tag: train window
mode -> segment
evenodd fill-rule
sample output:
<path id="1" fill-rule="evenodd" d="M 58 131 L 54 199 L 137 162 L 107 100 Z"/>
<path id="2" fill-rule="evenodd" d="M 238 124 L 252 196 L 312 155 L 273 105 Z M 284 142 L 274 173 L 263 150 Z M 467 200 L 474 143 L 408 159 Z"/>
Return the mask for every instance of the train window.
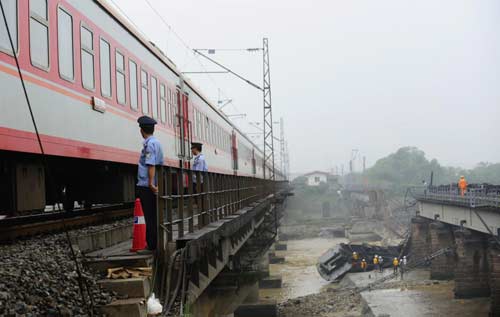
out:
<path id="1" fill-rule="evenodd" d="M 47 4 L 47 0 L 30 0 L 30 29 L 29 33 L 30 39 L 30 51 L 31 63 L 35 66 L 44 69 L 48 69 L 49 65 L 49 41 Z"/>
<path id="2" fill-rule="evenodd" d="M 201 134 L 200 123 L 201 119 L 200 121 L 200 112 L 198 110 L 194 110 L 196 111 L 195 120 L 196 118 L 196 135 L 198 138 L 199 139 L 201 138 Z"/>
<path id="3" fill-rule="evenodd" d="M 178 117 L 178 106 L 179 108 L 177 97 L 177 93 L 173 91 L 172 94 L 172 100 L 173 118 L 173 122 L 174 126 L 179 126 L 180 124 L 180 117 Z"/>
<path id="4" fill-rule="evenodd" d="M 90 90 L 94 90 L 95 88 L 94 60 L 94 56 L 93 33 L 84 26 L 81 26 L 80 32 L 81 42 L 82 82 L 83 87 Z"/>
<path id="5" fill-rule="evenodd" d="M 115 58 L 116 74 L 116 88 L 117 102 L 120 104 L 125 105 L 126 103 L 126 86 L 125 59 L 123 55 L 117 51 L 116 52 Z"/>
<path id="6" fill-rule="evenodd" d="M 137 75 L 137 67 L 136 63 L 130 60 L 129 61 L 129 74 L 130 96 L 130 100 L 131 108 L 137 111 L 138 107 L 138 93 L 137 82 L 138 84 Z"/>
<path id="7" fill-rule="evenodd" d="M 160 84 L 160 112 L 161 122 L 164 123 L 166 122 L 166 89 L 164 84 Z"/>
<path id="8" fill-rule="evenodd" d="M 70 81 L 74 80 L 74 67 L 73 44 L 73 20 L 72 16 L 63 9 L 59 7 L 58 12 L 58 49 L 59 69 L 59 73 L 62 78 Z"/>
<path id="9" fill-rule="evenodd" d="M 210 121 L 208 117 L 205 117 L 205 140 L 208 144 L 210 141 Z"/>
<path id="10" fill-rule="evenodd" d="M 100 41 L 100 64 L 101 92 L 102 96 L 107 97 L 111 97 L 111 53 L 110 44 L 101 38 Z"/>
<path id="11" fill-rule="evenodd" d="M 200 111 L 199 116 L 199 122 L 200 136 L 201 140 L 204 140 L 204 136 L 203 123 L 203 115 Z"/>
<path id="12" fill-rule="evenodd" d="M 148 80 L 148 75 L 146 71 L 142 70 L 141 71 L 141 87 L 142 87 L 141 91 L 142 111 L 145 115 L 149 113 L 149 102 L 148 97 L 149 93 Z"/>
<path id="13" fill-rule="evenodd" d="M 172 114 L 171 95 L 171 91 L 169 87 L 167 90 L 167 121 L 169 125 L 172 125 Z"/>
<path id="14" fill-rule="evenodd" d="M 155 77 L 151 76 L 151 95 L 152 101 L 151 99 L 152 109 L 152 115 L 155 120 L 158 116 L 158 93 L 157 80 Z"/>
<path id="15" fill-rule="evenodd" d="M 18 48 L 18 25 L 17 0 L 0 0 L 3 6 L 7 20 L 7 22 L 12 39 L 15 51 L 17 52 Z M 12 54 L 12 49 L 7 30 L 5 26 L 5 21 L 0 13 L 0 50 Z"/>

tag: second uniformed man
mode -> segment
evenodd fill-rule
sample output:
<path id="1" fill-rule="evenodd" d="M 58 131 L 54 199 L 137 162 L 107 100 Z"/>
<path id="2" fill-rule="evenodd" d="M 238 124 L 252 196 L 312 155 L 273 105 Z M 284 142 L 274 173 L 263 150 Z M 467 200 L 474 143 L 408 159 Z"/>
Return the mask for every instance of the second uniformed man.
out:
<path id="1" fill-rule="evenodd" d="M 140 132 L 144 140 L 141 154 L 138 166 L 138 179 L 136 193 L 141 202 L 146 223 L 146 232 L 147 250 L 154 251 L 157 245 L 157 227 L 156 208 L 157 200 L 156 196 L 158 191 L 157 182 L 157 178 L 155 174 L 157 165 L 163 165 L 163 153 L 161 145 L 159 141 L 154 135 L 154 127 L 157 122 L 153 119 L 147 116 L 142 116 L 137 121 L 140 127 Z"/>
<path id="2" fill-rule="evenodd" d="M 191 150 L 194 157 L 193 161 L 192 170 L 195 171 L 207 172 L 208 171 L 208 167 L 204 156 L 201 152 L 202 152 L 202 144 L 200 143 L 193 142 L 191 146 Z M 194 192 L 196 192 L 196 175 L 193 175 L 193 182 Z M 203 179 L 202 178 L 201 183 L 203 183 Z"/>

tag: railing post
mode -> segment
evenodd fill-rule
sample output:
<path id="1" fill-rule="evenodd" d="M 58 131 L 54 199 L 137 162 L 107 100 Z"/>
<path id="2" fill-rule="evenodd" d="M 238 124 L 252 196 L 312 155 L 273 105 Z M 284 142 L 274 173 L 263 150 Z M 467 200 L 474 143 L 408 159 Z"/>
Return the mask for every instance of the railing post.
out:
<path id="1" fill-rule="evenodd" d="M 182 169 L 178 169 L 177 172 L 177 185 L 178 189 L 177 202 L 178 224 L 178 237 L 180 238 L 184 236 L 184 177 Z"/>
<path id="2" fill-rule="evenodd" d="M 165 187 L 164 170 L 163 166 L 157 166 L 155 172 L 157 176 L 158 186 L 158 194 L 156 195 L 157 203 L 157 209 L 156 213 L 157 221 L 157 248 L 159 258 L 162 259 L 165 257 L 165 236 L 163 228 L 164 222 L 164 215 L 166 207 L 166 199 L 164 198 L 165 194 Z"/>
<path id="3" fill-rule="evenodd" d="M 209 185 L 208 173 L 207 172 L 203 172 L 201 177 L 203 181 L 202 192 L 203 190 L 201 202 L 202 200 L 202 214 L 203 226 L 206 226 L 209 222 L 209 217 L 208 213 L 209 203 L 208 199 Z"/>
<path id="4" fill-rule="evenodd" d="M 172 224 L 173 222 L 173 203 L 172 199 L 173 189 L 173 183 L 172 172 L 171 167 L 165 167 L 166 171 L 166 191 L 167 219 L 167 223 L 166 227 L 167 231 L 167 242 L 169 242 L 173 241 L 173 228 Z"/>
<path id="5" fill-rule="evenodd" d="M 157 259 L 154 270 L 157 277 L 158 277 L 158 272 L 164 271 L 167 265 L 166 260 L 166 252 L 167 254 L 165 239 L 166 234 L 164 228 L 165 220 L 164 222 L 164 217 L 166 209 L 167 198 L 165 184 L 165 171 L 163 166 L 156 166 L 155 172 L 157 179 L 158 192 L 156 196 L 157 202 L 156 219 L 157 217 L 157 247 L 156 245 L 157 254 L 156 255 Z M 160 296 L 160 298 L 164 296 L 163 292 L 165 288 L 165 280 L 160 277 L 160 281 L 154 285 L 154 292 Z"/>
<path id="6" fill-rule="evenodd" d="M 198 229 L 200 229 L 205 225 L 203 215 L 203 198 L 204 200 L 203 191 L 202 174 L 199 170 L 195 172 L 196 178 L 196 195 L 197 193 L 196 199 L 197 211 Z"/>
<path id="7" fill-rule="evenodd" d="M 188 223 L 188 232 L 193 234 L 194 230 L 194 214 L 193 207 L 194 209 L 193 198 L 193 172 L 192 170 L 188 170 L 188 185 L 187 183 L 188 189 L 188 218 L 189 216 Z"/>
<path id="8" fill-rule="evenodd" d="M 226 175 L 224 175 L 223 178 L 224 197 L 224 215 L 226 218 L 229 214 L 229 195 L 230 193 L 229 188 L 230 190 L 229 177 Z"/>

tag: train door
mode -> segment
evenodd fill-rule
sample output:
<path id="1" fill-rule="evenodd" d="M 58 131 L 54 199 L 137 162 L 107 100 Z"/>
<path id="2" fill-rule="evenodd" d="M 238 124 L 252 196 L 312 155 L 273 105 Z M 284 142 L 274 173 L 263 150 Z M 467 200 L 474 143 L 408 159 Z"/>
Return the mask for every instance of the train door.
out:
<path id="1" fill-rule="evenodd" d="M 177 149 L 177 153 L 179 160 L 179 167 L 181 171 L 185 169 L 190 169 L 190 161 L 192 157 L 190 149 L 190 145 L 192 141 L 192 127 L 189 112 L 189 99 L 187 93 L 178 88 L 176 92 L 177 105 L 176 109 L 177 113 L 176 135 L 177 139 L 176 145 Z M 185 190 L 188 185 L 188 174 L 183 172 L 183 184 L 177 184 L 173 186 L 178 189 L 183 188 Z"/>
<path id="2" fill-rule="evenodd" d="M 179 88 L 176 93 L 177 99 L 176 134 L 177 140 L 176 145 L 178 158 L 179 158 L 180 167 L 189 168 L 190 164 L 189 161 L 193 158 L 190 149 L 190 145 L 192 141 L 192 124 L 190 119 L 189 110 L 189 101 L 188 94 L 182 92 Z"/>
<path id="3" fill-rule="evenodd" d="M 237 175 L 238 165 L 238 152 L 237 143 L 236 134 L 233 130 L 232 137 L 232 157 L 233 165 L 234 175 Z"/>

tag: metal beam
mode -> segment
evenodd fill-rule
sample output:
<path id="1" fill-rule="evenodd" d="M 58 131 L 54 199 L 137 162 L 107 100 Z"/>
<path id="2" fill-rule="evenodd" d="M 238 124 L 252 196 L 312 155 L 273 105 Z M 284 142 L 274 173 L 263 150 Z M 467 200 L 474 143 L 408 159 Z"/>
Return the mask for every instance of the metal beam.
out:
<path id="1" fill-rule="evenodd" d="M 474 208 L 465 206 L 457 206 L 435 202 L 425 201 L 418 201 L 418 207 L 419 215 L 426 218 L 439 221 L 453 225 L 459 226 L 484 233 L 498 235 L 500 227 L 500 214 L 499 210 Z M 485 227 L 485 222 L 489 227 Z"/>

